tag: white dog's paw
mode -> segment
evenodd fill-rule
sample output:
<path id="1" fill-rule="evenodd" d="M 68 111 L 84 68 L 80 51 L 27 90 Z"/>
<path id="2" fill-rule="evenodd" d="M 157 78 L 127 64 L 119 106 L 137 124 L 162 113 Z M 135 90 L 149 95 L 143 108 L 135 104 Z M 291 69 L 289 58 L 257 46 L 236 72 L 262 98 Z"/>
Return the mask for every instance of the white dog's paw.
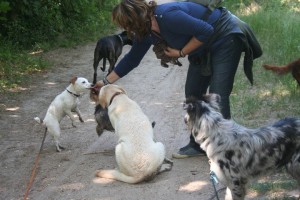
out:
<path id="1" fill-rule="evenodd" d="M 74 122 L 72 122 L 72 125 L 75 129 L 76 127 L 76 126 Z"/>
<path id="2" fill-rule="evenodd" d="M 56 151 L 58 152 L 62 152 L 60 151 L 65 150 L 65 147 L 62 146 L 58 144 L 57 146 L 56 144 Z"/>

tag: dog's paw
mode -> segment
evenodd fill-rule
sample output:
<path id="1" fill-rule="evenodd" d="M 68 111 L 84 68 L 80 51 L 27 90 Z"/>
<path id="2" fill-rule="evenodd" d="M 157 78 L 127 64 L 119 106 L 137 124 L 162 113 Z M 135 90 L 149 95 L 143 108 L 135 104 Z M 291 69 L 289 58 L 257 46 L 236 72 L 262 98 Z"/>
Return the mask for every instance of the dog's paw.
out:
<path id="1" fill-rule="evenodd" d="M 99 137 L 103 134 L 104 130 L 102 126 L 97 125 L 96 130 L 96 132 Z"/>
<path id="2" fill-rule="evenodd" d="M 61 151 L 65 150 L 65 147 L 64 147 L 60 145 L 59 144 L 56 148 L 57 153 L 58 152 L 62 152 Z"/>
<path id="3" fill-rule="evenodd" d="M 169 67 L 168 64 L 167 64 L 163 62 L 161 62 L 161 66 L 165 68 L 168 68 Z"/>
<path id="4" fill-rule="evenodd" d="M 79 118 L 80 122 L 84 123 L 84 121 L 81 117 Z"/>
<path id="5" fill-rule="evenodd" d="M 75 126 L 74 122 L 72 122 L 72 127 L 76 128 L 76 124 Z"/>
<path id="6" fill-rule="evenodd" d="M 96 170 L 95 176 L 98 177 L 102 177 L 101 174 L 102 174 L 102 170 L 100 169 L 98 170 Z"/>

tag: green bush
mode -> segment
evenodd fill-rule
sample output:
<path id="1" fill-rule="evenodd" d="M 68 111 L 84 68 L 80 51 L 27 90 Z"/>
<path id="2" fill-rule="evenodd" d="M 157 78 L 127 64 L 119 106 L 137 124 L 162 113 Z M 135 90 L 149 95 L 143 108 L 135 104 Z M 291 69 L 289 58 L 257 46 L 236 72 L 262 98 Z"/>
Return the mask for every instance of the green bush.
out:
<path id="1" fill-rule="evenodd" d="M 111 21 L 111 13 L 112 7 L 116 4 L 117 0 L 106 1 L 102 0 L 44 0 L 40 1 L 32 0 L 9 0 L 11 1 L 0 0 L 0 91 L 6 90 L 21 85 L 28 74 L 35 73 L 41 71 L 49 65 L 38 56 L 29 53 L 33 51 L 45 51 L 59 47 L 68 47 L 80 44 L 90 40 L 95 40 L 103 34 L 110 32 L 115 28 Z"/>

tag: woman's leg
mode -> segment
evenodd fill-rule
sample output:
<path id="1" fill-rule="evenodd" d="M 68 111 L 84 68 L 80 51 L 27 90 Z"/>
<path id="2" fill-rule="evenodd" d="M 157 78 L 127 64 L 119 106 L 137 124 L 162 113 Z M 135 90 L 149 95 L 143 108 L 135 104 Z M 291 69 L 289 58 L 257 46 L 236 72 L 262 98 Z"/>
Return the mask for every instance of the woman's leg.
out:
<path id="1" fill-rule="evenodd" d="M 199 98 L 204 94 L 205 94 L 208 88 L 210 80 L 210 76 L 204 76 L 199 63 L 195 62 L 191 63 L 190 64 L 188 70 L 185 87 L 185 97 L 187 98 L 193 96 Z M 201 155 L 205 155 L 205 152 L 201 149 L 199 144 L 195 142 L 194 138 L 191 133 L 190 138 L 190 142 L 185 146 L 181 148 L 178 152 L 173 154 L 174 159 L 175 158 L 184 158 L 188 157 Z"/>
<path id="2" fill-rule="evenodd" d="M 216 50 L 211 53 L 211 57 L 212 75 L 209 90 L 210 93 L 215 93 L 221 95 L 221 101 L 220 105 L 221 109 L 221 113 L 223 114 L 224 118 L 229 119 L 231 118 L 230 104 L 230 100 L 229 98 L 233 88 L 234 80 L 235 75 L 238 67 L 241 55 L 244 49 L 244 45 L 238 35 L 232 35 L 227 37 L 226 41 L 216 48 Z"/>
<path id="3" fill-rule="evenodd" d="M 209 92 L 219 94 L 221 97 L 221 112 L 226 119 L 231 118 L 230 105 L 229 98 L 233 87 L 234 79 L 238 65 L 240 60 L 241 54 L 244 50 L 244 46 L 240 38 L 236 35 L 232 35 L 227 37 L 227 39 L 212 52 L 211 56 L 212 76 L 204 76 L 201 69 L 199 65 L 190 64 L 187 77 L 185 88 L 185 93 L 186 97 L 192 96 L 199 97 L 206 93 L 207 87 L 209 86 Z M 195 142 L 194 136 L 190 135 L 190 141 L 188 145 L 180 149 L 178 153 L 173 155 L 174 158 L 184 158 L 203 154 L 199 144 Z"/>

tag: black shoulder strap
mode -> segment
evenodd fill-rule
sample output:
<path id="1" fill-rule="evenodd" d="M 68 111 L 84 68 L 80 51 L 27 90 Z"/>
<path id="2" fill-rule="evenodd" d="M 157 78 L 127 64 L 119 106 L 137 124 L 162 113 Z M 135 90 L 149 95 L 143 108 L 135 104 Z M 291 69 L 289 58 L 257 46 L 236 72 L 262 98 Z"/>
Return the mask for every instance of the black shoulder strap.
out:
<path id="1" fill-rule="evenodd" d="M 203 19 L 203 20 L 207 21 L 207 20 L 215 8 L 220 7 L 221 3 L 225 0 L 186 0 L 186 1 L 195 3 L 200 4 L 207 7 L 208 8 L 205 13 Z"/>

